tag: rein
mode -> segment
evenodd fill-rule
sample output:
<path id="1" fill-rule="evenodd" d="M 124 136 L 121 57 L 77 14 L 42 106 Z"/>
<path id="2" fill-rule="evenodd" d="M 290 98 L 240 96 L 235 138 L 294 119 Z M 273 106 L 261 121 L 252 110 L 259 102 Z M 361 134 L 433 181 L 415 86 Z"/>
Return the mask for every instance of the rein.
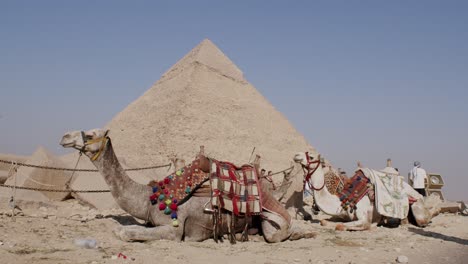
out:
<path id="1" fill-rule="evenodd" d="M 325 180 L 323 184 L 320 188 L 315 188 L 312 183 L 311 185 L 309 182 L 309 181 L 311 177 L 315 172 L 318 168 L 320 166 L 321 162 L 320 155 L 317 160 L 311 162 L 308 152 L 304 153 L 306 154 L 307 164 L 305 170 L 307 170 L 307 174 L 304 180 L 304 188 L 306 183 L 310 186 L 308 187 L 316 191 L 318 191 L 324 188 L 325 184 Z M 310 168 L 312 164 L 316 164 L 315 168 L 312 171 L 311 168 Z"/>
<path id="2" fill-rule="evenodd" d="M 106 132 L 104 136 L 99 138 L 91 139 L 87 140 L 85 136 L 83 131 L 81 132 L 83 143 L 83 148 L 79 151 L 82 153 L 84 152 L 84 148 L 89 145 L 96 143 L 101 143 L 101 145 L 98 152 L 93 155 L 93 157 L 91 157 L 91 161 L 95 161 L 101 154 L 105 147 L 109 138 L 107 135 L 108 132 Z"/>
<path id="3" fill-rule="evenodd" d="M 273 191 L 274 190 L 278 189 L 274 182 L 272 176 L 285 172 L 294 168 L 294 166 L 292 166 L 288 168 L 281 171 L 275 172 L 276 173 L 271 173 L 266 175 L 258 176 L 259 180 L 264 178 L 265 179 L 272 184 Z"/>

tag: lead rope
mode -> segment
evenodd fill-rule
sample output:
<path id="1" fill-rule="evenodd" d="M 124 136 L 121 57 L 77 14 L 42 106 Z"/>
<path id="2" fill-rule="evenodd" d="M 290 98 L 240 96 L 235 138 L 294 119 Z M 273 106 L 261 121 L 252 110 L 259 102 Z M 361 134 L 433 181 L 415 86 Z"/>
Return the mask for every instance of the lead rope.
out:
<path id="1" fill-rule="evenodd" d="M 70 177 L 70 181 L 66 183 L 65 188 L 66 186 L 66 189 L 71 191 L 72 193 L 73 191 L 70 187 L 70 183 L 73 179 L 73 177 L 75 173 L 81 157 L 82 156 L 82 152 L 80 150 L 79 155 L 77 161 Z"/>

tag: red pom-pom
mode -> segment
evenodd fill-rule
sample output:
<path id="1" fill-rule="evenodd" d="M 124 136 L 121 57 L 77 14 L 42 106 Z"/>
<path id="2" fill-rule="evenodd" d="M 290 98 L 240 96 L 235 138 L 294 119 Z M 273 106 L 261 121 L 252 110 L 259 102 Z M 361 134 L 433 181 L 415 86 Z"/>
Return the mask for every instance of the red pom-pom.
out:
<path id="1" fill-rule="evenodd" d="M 167 195 L 169 195 L 169 190 L 168 189 L 164 189 L 164 193 Z"/>
<path id="2" fill-rule="evenodd" d="M 177 209 L 177 204 L 172 203 L 170 206 L 170 208 L 172 211 L 176 211 Z"/>
<path id="3" fill-rule="evenodd" d="M 163 186 L 164 184 L 164 182 L 162 181 L 160 181 L 158 182 L 159 186 Z"/>
<path id="4" fill-rule="evenodd" d="M 160 203 L 159 206 L 159 210 L 165 210 L 166 208 L 166 204 L 164 203 Z"/>
<path id="5" fill-rule="evenodd" d="M 165 178 L 164 181 L 165 184 L 169 184 L 170 183 L 170 179 L 169 178 Z"/>

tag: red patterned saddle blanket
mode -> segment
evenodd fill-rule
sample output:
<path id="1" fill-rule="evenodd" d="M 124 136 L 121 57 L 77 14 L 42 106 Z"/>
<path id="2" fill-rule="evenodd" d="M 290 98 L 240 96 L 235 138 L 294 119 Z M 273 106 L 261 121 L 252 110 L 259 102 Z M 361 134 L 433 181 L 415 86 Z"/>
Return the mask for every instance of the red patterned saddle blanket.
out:
<path id="1" fill-rule="evenodd" d="M 209 180 L 209 173 L 203 172 L 200 168 L 199 160 L 197 159 L 188 165 L 159 181 L 151 181 L 148 185 L 153 188 L 153 193 L 149 198 L 152 204 L 155 205 L 159 203 L 159 210 L 164 211 L 165 214 L 170 215 L 173 220 L 177 220 L 177 207 L 186 201 L 201 187 L 203 183 Z"/>
<path id="2" fill-rule="evenodd" d="M 342 208 L 346 210 L 350 208 L 354 210 L 356 209 L 356 204 L 373 188 L 369 188 L 371 184 L 369 178 L 365 177 L 362 171 L 358 171 L 355 175 L 346 182 L 344 187 L 342 191 L 337 194 L 340 199 Z"/>
<path id="3" fill-rule="evenodd" d="M 238 216 L 241 215 L 246 215 L 248 216 L 261 213 L 262 209 L 261 194 L 257 171 L 252 165 L 244 165 L 239 167 L 229 162 L 223 162 L 215 160 L 212 160 L 211 177 L 210 179 L 212 188 L 212 207 L 215 208 L 227 210 Z"/>
<path id="4" fill-rule="evenodd" d="M 159 210 L 172 217 L 174 226 L 178 226 L 177 217 L 177 208 L 191 197 L 197 194 L 205 182 L 210 181 L 211 189 L 207 195 L 212 197 L 211 204 L 212 208 L 223 209 L 231 212 L 237 216 L 242 215 L 250 216 L 256 214 L 260 214 L 262 210 L 257 171 L 252 165 L 245 165 L 238 167 L 231 163 L 227 162 L 222 162 L 211 159 L 211 174 L 203 172 L 200 168 L 200 160 L 196 159 L 190 164 L 159 181 L 151 181 L 148 185 L 152 187 L 153 194 L 149 198 L 153 205 L 159 204 Z"/>

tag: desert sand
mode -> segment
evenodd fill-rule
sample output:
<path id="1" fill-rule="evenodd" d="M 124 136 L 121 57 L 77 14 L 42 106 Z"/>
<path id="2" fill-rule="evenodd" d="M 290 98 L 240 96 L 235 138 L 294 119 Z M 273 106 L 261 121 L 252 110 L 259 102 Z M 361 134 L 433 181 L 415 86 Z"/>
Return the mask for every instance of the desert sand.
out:
<path id="1" fill-rule="evenodd" d="M 8 200 L 1 198 L 0 207 L 0 263 L 180 263 L 366 263 L 398 263 L 397 259 L 411 263 L 468 263 L 468 217 L 457 214 L 441 214 L 434 218 L 431 224 L 425 228 L 419 228 L 410 224 L 395 228 L 377 227 L 370 231 L 357 232 L 335 231 L 332 226 L 320 226 L 319 219 L 329 218 L 321 214 L 315 216 L 313 221 L 294 220 L 296 224 L 313 231 L 317 233 L 316 238 L 270 244 L 264 242 L 262 236 L 250 236 L 250 241 L 230 244 L 227 240 L 223 243 L 217 243 L 211 239 L 201 242 L 189 242 L 155 241 L 142 243 L 138 242 L 123 242 L 115 237 L 112 230 L 121 225 L 139 224 L 135 219 L 119 209 L 112 209 L 99 211 L 80 204 L 77 200 L 73 199 L 60 202 L 18 202 L 21 211 L 12 219 Z M 92 239 L 96 241 L 95 248 L 86 248 L 76 243 L 76 239 Z"/>

